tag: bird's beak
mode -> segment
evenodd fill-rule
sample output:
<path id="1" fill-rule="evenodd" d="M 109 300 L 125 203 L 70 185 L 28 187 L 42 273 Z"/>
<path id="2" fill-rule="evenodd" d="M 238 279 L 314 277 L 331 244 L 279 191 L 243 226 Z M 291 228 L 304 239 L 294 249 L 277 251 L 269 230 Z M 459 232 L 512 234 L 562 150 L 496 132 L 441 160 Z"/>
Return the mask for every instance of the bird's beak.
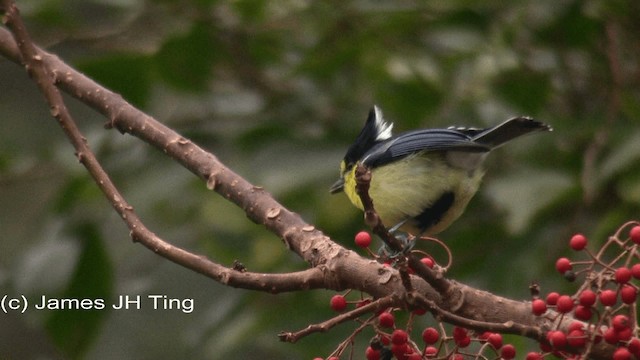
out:
<path id="1" fill-rule="evenodd" d="M 345 179 L 341 178 L 333 184 L 330 188 L 330 193 L 333 194 L 343 191 L 344 185 L 344 180 Z"/>

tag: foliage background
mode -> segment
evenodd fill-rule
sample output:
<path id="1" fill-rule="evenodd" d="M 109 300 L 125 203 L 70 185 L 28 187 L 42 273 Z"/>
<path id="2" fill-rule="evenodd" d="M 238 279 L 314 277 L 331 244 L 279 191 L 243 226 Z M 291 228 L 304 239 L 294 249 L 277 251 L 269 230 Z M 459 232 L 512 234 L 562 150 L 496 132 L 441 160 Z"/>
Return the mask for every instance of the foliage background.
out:
<path id="1" fill-rule="evenodd" d="M 463 217 L 441 236 L 456 255 L 450 277 L 517 300 L 528 298 L 528 284 L 537 279 L 544 291 L 573 289 L 552 271 L 556 257 L 568 255 L 567 238 L 579 230 L 595 242 L 613 232 L 624 221 L 638 218 L 640 187 L 640 3 L 631 0 L 405 1 L 227 1 L 43 0 L 18 2 L 37 42 L 169 126 L 216 154 L 222 161 L 336 239 L 350 247 L 353 234 L 362 227 L 361 214 L 349 205 L 344 196 L 329 196 L 327 189 L 337 176 L 337 164 L 365 120 L 368 109 L 376 102 L 396 124 L 396 131 L 449 125 L 490 126 L 515 115 L 529 115 L 554 125 L 555 132 L 520 140 L 492 154 L 483 186 Z M 195 310 L 190 314 L 144 308 L 138 311 L 51 312 L 30 310 L 24 314 L 0 314 L 0 359 L 51 358 L 188 358 L 298 359 L 327 355 L 354 326 L 349 325 L 290 344 L 279 343 L 275 335 L 282 330 L 295 330 L 331 316 L 328 291 L 271 295 L 227 288 L 166 261 L 129 241 L 128 232 L 83 170 L 24 70 L 0 59 L 0 115 L 4 125 L 0 139 L 0 294 L 23 294 L 34 302 L 42 296 L 106 298 L 153 294 L 195 299 Z M 207 190 L 202 182 L 141 141 L 103 129 L 104 119 L 71 98 L 70 108 L 115 182 L 154 232 L 174 243 L 229 265 L 237 258 L 252 271 L 283 272 L 305 268 L 306 264 L 285 250 L 279 239 L 247 220 L 242 212 Z M 371 333 L 359 336 L 356 349 L 363 349 Z M 520 348 L 535 346 L 524 341 Z"/>

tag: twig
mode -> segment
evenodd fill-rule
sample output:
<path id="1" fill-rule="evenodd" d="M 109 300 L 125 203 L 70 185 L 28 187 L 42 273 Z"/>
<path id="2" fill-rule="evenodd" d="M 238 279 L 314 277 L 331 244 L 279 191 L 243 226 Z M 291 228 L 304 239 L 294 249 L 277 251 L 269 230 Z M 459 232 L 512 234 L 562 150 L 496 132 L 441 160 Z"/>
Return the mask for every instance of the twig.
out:
<path id="1" fill-rule="evenodd" d="M 365 314 L 378 311 L 389 307 L 397 303 L 398 299 L 391 296 L 386 296 L 348 312 L 341 314 L 319 324 L 313 324 L 302 330 L 295 332 L 283 332 L 278 335 L 279 339 L 282 341 L 294 343 L 300 339 L 313 333 L 324 332 L 346 321 L 355 319 Z"/>

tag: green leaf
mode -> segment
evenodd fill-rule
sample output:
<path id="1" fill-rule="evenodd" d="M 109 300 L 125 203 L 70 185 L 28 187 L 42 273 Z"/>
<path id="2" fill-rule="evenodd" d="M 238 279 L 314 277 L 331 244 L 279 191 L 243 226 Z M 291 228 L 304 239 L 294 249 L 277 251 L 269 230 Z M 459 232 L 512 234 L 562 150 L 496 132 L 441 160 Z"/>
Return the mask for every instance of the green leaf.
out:
<path id="1" fill-rule="evenodd" d="M 269 4 L 270 3 L 266 2 L 249 0 L 242 0 L 238 1 L 234 1 L 232 5 L 245 21 L 250 22 L 258 22 L 263 20 Z"/>
<path id="2" fill-rule="evenodd" d="M 150 57 L 138 54 L 113 54 L 90 60 L 85 60 L 77 64 L 78 68 L 88 76 L 111 90 L 120 94 L 129 102 L 139 107 L 143 107 L 147 102 L 150 94 L 151 74 Z"/>
<path id="3" fill-rule="evenodd" d="M 70 211 L 76 204 L 86 202 L 95 199 L 101 198 L 102 194 L 88 176 L 72 176 L 58 191 L 58 195 L 53 203 L 53 210 L 58 213 L 62 213 Z"/>
<path id="4" fill-rule="evenodd" d="M 640 204 L 640 174 L 636 173 L 622 179 L 621 180 L 617 188 L 617 192 L 620 198 L 630 203 L 636 204 Z"/>
<path id="5" fill-rule="evenodd" d="M 524 69 L 515 69 L 499 74 L 494 84 L 498 95 L 505 100 L 526 112 L 532 114 L 538 113 L 547 102 L 551 91 L 551 86 L 549 78 L 546 74 L 539 73 Z"/>
<path id="6" fill-rule="evenodd" d="M 388 109 L 389 114 L 396 114 L 398 119 L 403 119 L 404 125 L 408 127 L 416 127 L 423 121 L 425 117 L 434 113 L 441 102 L 443 95 L 439 88 L 429 82 L 418 79 L 413 80 L 388 83 L 387 86 L 382 86 L 377 96 L 381 101 L 382 109 Z M 393 97 L 388 95 L 393 93 Z"/>
<path id="7" fill-rule="evenodd" d="M 493 181 L 488 184 L 485 190 L 495 205 L 506 212 L 505 220 L 508 230 L 514 233 L 518 233 L 526 229 L 538 212 L 551 204 L 571 189 L 573 182 L 569 175 L 551 170 L 527 169 Z"/>
<path id="8" fill-rule="evenodd" d="M 221 47 L 216 45 L 213 38 L 210 33 L 211 28 L 204 24 L 196 24 L 188 33 L 178 35 L 167 40 L 156 55 L 155 59 L 162 79 L 175 88 L 188 91 L 205 91 L 209 82 L 213 66 L 217 56 L 216 52 Z"/>
<path id="9" fill-rule="evenodd" d="M 75 235 L 82 243 L 81 253 L 73 275 L 68 287 L 59 298 L 66 299 L 102 299 L 106 303 L 112 294 L 112 267 L 96 224 L 88 223 L 78 226 L 74 231 Z M 105 307 L 104 309 L 79 309 L 55 310 L 47 321 L 46 327 L 53 341 L 71 358 L 77 358 L 83 355 L 98 333 L 100 326 L 108 313 Z"/>
<path id="10" fill-rule="evenodd" d="M 576 47 L 584 47 L 588 48 L 595 45 L 602 39 L 603 29 L 602 23 L 596 18 L 591 16 L 587 16 L 585 3 L 581 1 L 575 1 L 569 6 L 568 6 L 560 16 L 555 17 L 554 21 L 547 27 L 538 32 L 539 41 L 548 45 L 555 45 L 563 48 Z"/>
<path id="11" fill-rule="evenodd" d="M 603 184 L 614 177 L 617 174 L 629 168 L 640 160 L 640 130 L 632 131 L 623 143 L 616 144 L 613 150 L 602 162 L 603 165 L 598 173 L 598 183 Z"/>

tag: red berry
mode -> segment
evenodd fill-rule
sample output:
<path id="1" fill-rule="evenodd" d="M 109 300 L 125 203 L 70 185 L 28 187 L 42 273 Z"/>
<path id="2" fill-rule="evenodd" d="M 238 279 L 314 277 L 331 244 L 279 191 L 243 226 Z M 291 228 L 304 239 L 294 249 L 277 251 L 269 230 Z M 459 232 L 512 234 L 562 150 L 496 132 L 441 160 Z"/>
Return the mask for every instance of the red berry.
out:
<path id="1" fill-rule="evenodd" d="M 463 348 L 469 345 L 471 340 L 469 336 L 468 337 L 468 333 L 467 329 L 459 327 L 454 327 L 453 333 L 452 336 L 454 340 L 454 341 L 458 347 Z"/>
<path id="2" fill-rule="evenodd" d="M 433 268 L 434 267 L 434 263 L 433 259 L 432 259 L 428 257 L 424 257 L 419 260 L 423 263 L 423 264 L 429 268 Z"/>
<path id="3" fill-rule="evenodd" d="M 640 353 L 640 340 L 637 338 L 632 338 L 627 345 L 627 347 L 631 353 L 637 357 L 639 357 Z"/>
<path id="4" fill-rule="evenodd" d="M 371 236 L 368 232 L 364 231 L 361 231 L 356 234 L 355 239 L 355 244 L 360 247 L 362 248 L 366 248 L 370 245 L 372 240 Z"/>
<path id="5" fill-rule="evenodd" d="M 604 331 L 603 337 L 606 342 L 610 344 L 615 344 L 619 341 L 618 335 L 615 330 L 616 329 L 610 328 L 609 328 Z"/>
<path id="6" fill-rule="evenodd" d="M 628 327 L 616 332 L 617 336 L 619 341 L 625 341 L 625 342 L 631 339 L 633 335 L 633 332 L 631 328 L 629 327 Z"/>
<path id="7" fill-rule="evenodd" d="M 626 304 L 631 304 L 636 301 L 637 296 L 637 292 L 636 288 L 630 285 L 623 285 L 620 290 L 620 294 L 622 302 Z"/>
<path id="8" fill-rule="evenodd" d="M 561 331 L 550 331 L 547 335 L 547 339 L 554 349 L 561 349 L 565 347 L 567 343 L 566 335 Z"/>
<path id="9" fill-rule="evenodd" d="M 592 307 L 587 307 L 582 305 L 578 305 L 574 310 L 574 314 L 577 319 L 585 321 L 589 321 L 591 318 L 593 314 L 592 310 Z"/>
<path id="10" fill-rule="evenodd" d="M 407 332 L 401 329 L 397 329 L 392 332 L 391 340 L 392 344 L 400 345 L 405 344 L 406 344 L 408 340 L 408 336 Z"/>
<path id="11" fill-rule="evenodd" d="M 419 316 L 424 315 L 427 311 L 426 309 L 422 308 L 417 308 L 412 311 L 412 312 L 414 315 L 418 315 Z"/>
<path id="12" fill-rule="evenodd" d="M 421 360 L 422 358 L 421 354 L 413 353 L 411 354 L 407 357 L 407 360 Z"/>
<path id="13" fill-rule="evenodd" d="M 499 349 L 502 347 L 503 343 L 503 339 L 501 334 L 497 333 L 492 333 L 487 337 L 487 342 L 492 345 L 494 349 Z M 504 346 L 508 346 L 510 345 L 506 345 Z"/>
<path id="14" fill-rule="evenodd" d="M 594 305 L 597 299 L 597 294 L 593 291 L 589 289 L 585 289 L 587 290 L 582 291 L 579 296 L 579 301 L 580 305 L 582 305 L 586 307 L 589 307 Z"/>
<path id="15" fill-rule="evenodd" d="M 370 346 L 365 350 L 365 356 L 367 360 L 380 360 L 381 357 L 380 350 L 374 349 Z"/>
<path id="16" fill-rule="evenodd" d="M 424 351 L 424 355 L 428 357 L 434 357 L 437 355 L 438 351 L 437 347 L 429 346 L 427 347 L 426 347 Z"/>
<path id="17" fill-rule="evenodd" d="M 549 337 L 547 333 L 547 342 L 543 342 L 539 342 L 539 346 L 543 353 L 553 352 L 553 348 L 550 343 L 548 343 L 549 340 L 548 339 Z"/>
<path id="18" fill-rule="evenodd" d="M 637 244 L 640 244 L 640 226 L 634 226 L 630 231 L 630 237 L 633 242 Z"/>
<path id="19" fill-rule="evenodd" d="M 502 347 L 501 352 L 501 356 L 502 358 L 507 360 L 515 358 L 516 352 L 515 348 L 512 344 L 507 344 Z"/>
<path id="20" fill-rule="evenodd" d="M 631 271 L 634 278 L 639 279 L 640 279 L 640 263 L 636 264 L 635 264 L 631 267 Z"/>
<path id="21" fill-rule="evenodd" d="M 582 250 L 586 247 L 587 243 L 587 239 L 584 235 L 580 234 L 575 234 L 570 240 L 570 246 L 573 250 L 578 251 Z"/>
<path id="22" fill-rule="evenodd" d="M 583 331 L 584 329 L 584 325 L 582 322 L 578 321 L 574 321 L 569 325 L 568 330 L 569 334 L 571 331 L 578 330 Z"/>
<path id="23" fill-rule="evenodd" d="M 615 351 L 613 355 L 612 360 L 631 360 L 631 356 L 632 356 L 628 349 L 624 347 L 620 347 Z"/>
<path id="24" fill-rule="evenodd" d="M 541 360 L 543 359 L 542 354 L 534 352 L 529 352 L 526 356 L 525 360 Z"/>
<path id="25" fill-rule="evenodd" d="M 572 269 L 571 261 L 567 258 L 563 257 L 557 260 L 555 265 L 557 270 L 560 274 L 563 274 Z"/>
<path id="26" fill-rule="evenodd" d="M 467 337 L 468 333 L 466 329 L 461 327 L 456 327 L 458 326 L 454 327 L 452 337 L 453 335 L 454 340 L 459 340 L 464 338 Z"/>
<path id="27" fill-rule="evenodd" d="M 568 333 L 567 340 L 568 344 L 572 347 L 581 347 L 585 345 L 586 343 L 586 337 L 583 331 L 581 330 L 573 330 Z"/>
<path id="28" fill-rule="evenodd" d="M 562 313 L 567 313 L 573 310 L 574 305 L 573 300 L 570 296 L 566 295 L 561 295 L 563 296 L 560 296 L 557 302 L 557 310 Z"/>
<path id="29" fill-rule="evenodd" d="M 406 360 L 407 356 L 409 352 L 410 347 L 406 342 L 402 344 L 392 344 L 391 349 L 392 353 L 395 355 L 398 360 Z"/>
<path id="30" fill-rule="evenodd" d="M 389 312 L 382 312 L 378 317 L 378 321 L 380 326 L 387 328 L 393 328 L 395 323 L 395 320 L 394 315 Z"/>
<path id="31" fill-rule="evenodd" d="M 617 300 L 617 295 L 615 291 L 611 290 L 603 290 L 600 294 L 599 299 L 602 305 L 607 306 L 614 306 Z"/>
<path id="32" fill-rule="evenodd" d="M 456 345 L 461 348 L 465 348 L 466 347 L 470 344 L 471 340 L 470 336 L 467 336 L 455 341 Z"/>
<path id="33" fill-rule="evenodd" d="M 551 306 L 555 306 L 557 303 L 559 297 L 560 297 L 559 293 L 555 292 L 552 292 L 548 294 L 546 300 L 547 305 Z"/>
<path id="34" fill-rule="evenodd" d="M 436 343 L 439 339 L 439 333 L 435 328 L 431 327 L 430 327 L 424 330 L 422 334 L 422 338 L 425 343 L 426 344 L 431 345 Z"/>
<path id="35" fill-rule="evenodd" d="M 624 284 L 630 281 L 632 274 L 630 269 L 626 267 L 621 267 L 615 270 L 615 281 L 620 284 Z"/>
<path id="36" fill-rule="evenodd" d="M 343 311 L 346 307 L 347 304 L 345 299 L 344 296 L 340 295 L 335 295 L 331 298 L 330 303 L 330 305 L 333 310 L 339 312 Z"/>
<path id="37" fill-rule="evenodd" d="M 539 316 L 545 313 L 547 309 L 546 302 L 541 299 L 534 299 L 532 302 L 532 313 L 537 316 Z"/>
<path id="38" fill-rule="evenodd" d="M 629 318 L 625 315 L 617 315 L 613 317 L 611 324 L 614 329 L 615 330 L 619 332 L 629 327 L 630 326 L 630 322 Z"/>

